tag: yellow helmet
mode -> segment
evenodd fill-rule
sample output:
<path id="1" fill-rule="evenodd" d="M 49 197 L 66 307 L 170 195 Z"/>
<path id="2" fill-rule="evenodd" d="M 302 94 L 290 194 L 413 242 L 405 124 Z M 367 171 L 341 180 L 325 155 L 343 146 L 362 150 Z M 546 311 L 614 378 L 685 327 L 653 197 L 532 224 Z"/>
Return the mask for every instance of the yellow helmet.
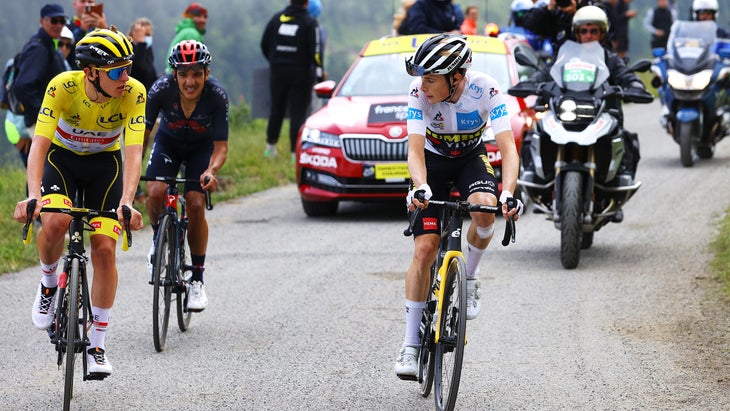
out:
<path id="1" fill-rule="evenodd" d="M 129 39 L 123 33 L 118 31 L 113 25 L 110 29 L 97 29 L 89 33 L 76 44 L 75 54 L 78 66 L 82 68 L 89 66 L 104 66 L 113 65 L 125 61 L 131 61 L 133 57 L 133 46 Z"/>

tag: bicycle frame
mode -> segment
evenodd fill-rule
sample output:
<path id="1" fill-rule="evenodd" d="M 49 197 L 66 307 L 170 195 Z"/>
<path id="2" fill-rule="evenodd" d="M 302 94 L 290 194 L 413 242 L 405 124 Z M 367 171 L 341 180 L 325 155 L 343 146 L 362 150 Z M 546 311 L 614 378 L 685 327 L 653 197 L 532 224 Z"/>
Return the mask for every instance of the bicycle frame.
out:
<path id="1" fill-rule="evenodd" d="M 442 222 L 448 217 L 448 225 L 443 227 L 440 240 L 439 251 L 434 267 L 438 267 L 438 281 L 432 281 L 433 285 L 436 289 L 432 290 L 436 297 L 437 305 L 434 315 L 433 326 L 435 330 L 434 339 L 434 343 L 438 343 L 440 340 L 442 318 L 437 314 L 442 311 L 445 293 L 445 284 L 447 271 L 452 259 L 457 258 L 465 259 L 461 247 L 461 235 L 463 223 L 463 218 L 458 211 L 453 211 L 443 210 Z"/>

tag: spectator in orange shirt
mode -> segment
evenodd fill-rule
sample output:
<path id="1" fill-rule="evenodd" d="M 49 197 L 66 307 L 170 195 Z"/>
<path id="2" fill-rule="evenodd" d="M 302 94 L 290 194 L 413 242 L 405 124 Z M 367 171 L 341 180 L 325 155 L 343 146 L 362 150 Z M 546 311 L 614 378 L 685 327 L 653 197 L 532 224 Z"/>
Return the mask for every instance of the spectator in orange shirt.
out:
<path id="1" fill-rule="evenodd" d="M 479 12 L 477 6 L 469 5 L 466 9 L 464 21 L 460 27 L 461 32 L 466 35 L 474 35 L 478 34 L 477 23 L 479 16 Z"/>

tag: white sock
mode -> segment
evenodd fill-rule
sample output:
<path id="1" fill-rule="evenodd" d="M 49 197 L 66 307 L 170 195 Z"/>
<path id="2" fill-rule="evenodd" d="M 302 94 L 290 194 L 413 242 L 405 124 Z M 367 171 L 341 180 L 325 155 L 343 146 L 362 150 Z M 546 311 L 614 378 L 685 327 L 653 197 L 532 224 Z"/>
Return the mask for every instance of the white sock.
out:
<path id="1" fill-rule="evenodd" d="M 58 283 L 58 276 L 56 272 L 58 265 L 58 261 L 54 262 L 56 263 L 48 264 L 40 263 L 42 272 L 42 275 L 40 280 L 43 286 L 50 288 L 57 287 Z"/>
<path id="2" fill-rule="evenodd" d="M 421 302 L 411 301 L 406 299 L 405 306 L 406 304 L 406 328 L 404 341 L 404 345 L 417 347 L 420 345 L 419 330 L 422 316 L 422 312 L 425 306 L 425 302 Z"/>
<path id="3" fill-rule="evenodd" d="M 486 249 L 479 249 L 471 244 L 467 243 L 466 275 L 468 279 L 476 279 L 478 276 L 478 267 L 483 254 L 486 252 Z"/>
<path id="4" fill-rule="evenodd" d="M 90 348 L 98 347 L 105 350 L 105 336 L 107 331 L 111 308 L 106 309 L 92 306 L 92 314 L 93 322 L 92 331 L 90 339 Z"/>

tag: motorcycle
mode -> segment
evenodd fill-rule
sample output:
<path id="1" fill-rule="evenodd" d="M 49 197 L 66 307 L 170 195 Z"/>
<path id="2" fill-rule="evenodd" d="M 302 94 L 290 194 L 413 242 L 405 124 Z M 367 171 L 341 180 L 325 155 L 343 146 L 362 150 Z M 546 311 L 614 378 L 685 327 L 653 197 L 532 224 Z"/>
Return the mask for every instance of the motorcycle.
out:
<path id="1" fill-rule="evenodd" d="M 534 203 L 536 211 L 546 214 L 561 234 L 561 264 L 568 269 L 576 268 L 579 262 L 581 249 L 589 249 L 593 243 L 594 233 L 610 222 L 622 222 L 623 216 L 622 207 L 641 186 L 641 182 L 634 182 L 632 177 L 618 173 L 624 155 L 630 155 L 621 121 L 621 111 L 611 99 L 642 103 L 653 102 L 653 96 L 644 90 L 626 89 L 608 84 L 609 74 L 603 47 L 597 42 L 580 44 L 567 40 L 560 48 L 554 64 L 549 68 L 544 67 L 533 57 L 517 52 L 515 57 L 519 63 L 542 70 L 548 80 L 540 83 L 528 80 L 519 83 L 507 91 L 512 95 L 522 97 L 537 95 L 545 104 L 534 108 L 543 111 L 543 118 L 537 122 L 528 139 L 532 163 L 524 164 L 528 156 L 524 156 L 517 187 Z M 647 59 L 625 69 L 631 71 L 648 71 L 651 64 Z"/>
<path id="2" fill-rule="evenodd" d="M 655 75 L 651 84 L 658 89 L 663 107 L 661 124 L 679 145 L 681 162 L 684 167 L 692 167 L 697 159 L 709 159 L 713 157 L 715 146 L 721 139 L 730 134 L 730 104 L 728 100 L 727 89 L 730 83 L 730 41 L 716 38 L 716 23 L 712 21 L 678 21 L 672 27 L 668 41 L 668 49 L 655 49 L 652 71 Z"/>

